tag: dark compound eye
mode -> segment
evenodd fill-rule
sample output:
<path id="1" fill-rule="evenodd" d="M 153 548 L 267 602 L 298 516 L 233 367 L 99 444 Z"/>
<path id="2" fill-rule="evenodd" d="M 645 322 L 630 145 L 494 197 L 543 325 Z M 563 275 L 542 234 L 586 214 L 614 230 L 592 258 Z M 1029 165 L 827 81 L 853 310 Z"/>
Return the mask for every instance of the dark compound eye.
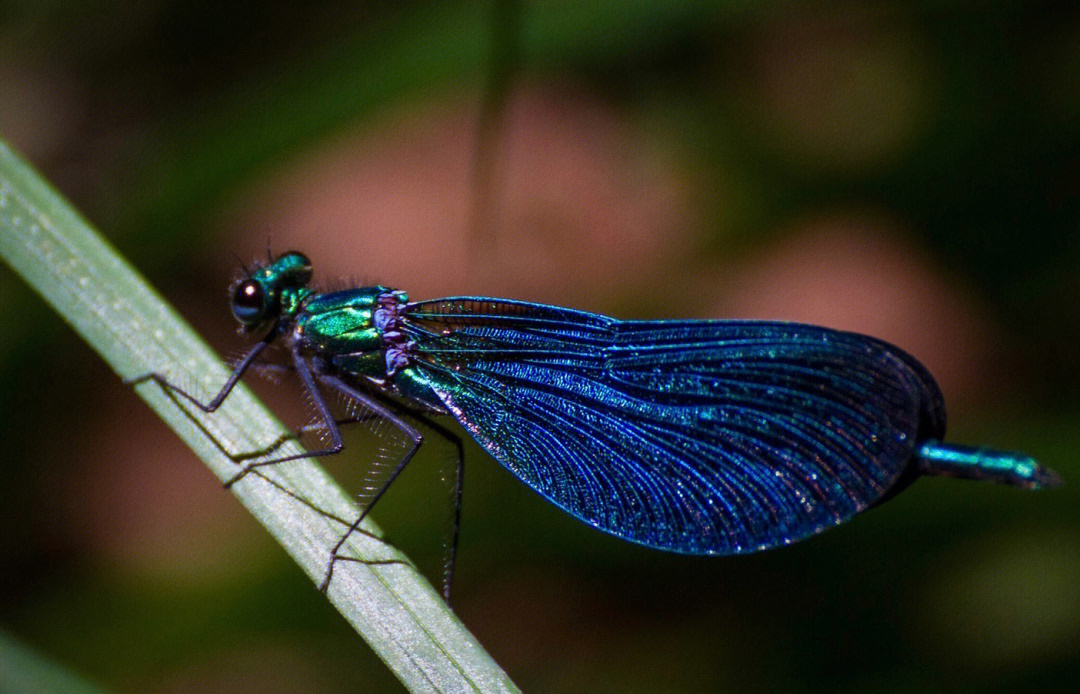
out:
<path id="1" fill-rule="evenodd" d="M 249 279 L 239 284 L 234 292 L 231 305 L 234 316 L 238 321 L 246 325 L 257 323 L 262 319 L 264 308 L 264 293 L 262 287 L 257 281 Z"/>

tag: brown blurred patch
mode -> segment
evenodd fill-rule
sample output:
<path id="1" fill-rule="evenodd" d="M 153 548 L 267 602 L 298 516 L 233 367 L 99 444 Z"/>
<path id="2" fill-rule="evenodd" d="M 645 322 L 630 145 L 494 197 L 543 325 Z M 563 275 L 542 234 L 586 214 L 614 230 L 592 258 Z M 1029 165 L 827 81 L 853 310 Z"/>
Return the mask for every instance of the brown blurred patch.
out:
<path id="1" fill-rule="evenodd" d="M 497 577 L 461 598 L 465 601 L 458 610 L 482 643 L 487 644 L 496 660 L 509 672 L 527 672 L 559 659 L 567 650 L 568 641 L 581 631 L 581 624 L 587 622 L 585 614 L 595 609 L 591 595 L 582 579 L 547 567 L 528 566 L 501 570 Z M 581 656 L 589 651 L 574 649 Z"/>
<path id="2" fill-rule="evenodd" d="M 118 415 L 119 407 L 102 409 L 110 414 L 85 434 L 87 461 L 60 482 L 69 524 L 84 550 L 108 569 L 155 581 L 155 585 L 203 584 L 246 573 L 270 544 L 264 533 L 191 452 L 147 407 L 127 393 L 122 415 Z"/>
<path id="3" fill-rule="evenodd" d="M 867 214 L 843 212 L 796 222 L 787 231 L 784 240 L 738 263 L 713 282 L 719 284 L 716 316 L 786 320 L 818 324 L 873 335 L 893 343 L 912 354 L 930 369 L 948 397 L 970 397 L 977 391 L 996 349 L 992 330 L 983 319 L 970 293 L 910 240 L 897 222 Z"/>
<path id="4" fill-rule="evenodd" d="M 467 224 L 473 197 L 471 178 L 477 109 L 473 100 L 458 96 L 387 116 L 363 136 L 346 136 L 288 168 L 244 201 L 239 224 L 253 249 L 261 249 L 269 236 L 276 250 L 289 246 L 303 249 L 314 258 L 320 279 L 350 276 L 405 288 L 418 298 L 461 293 L 491 294 L 586 306 L 631 287 L 688 253 L 689 189 L 672 162 L 657 155 L 644 134 L 635 130 L 623 115 L 595 99 L 567 88 L 528 86 L 509 98 L 492 177 L 497 186 L 492 241 L 477 253 Z"/>
<path id="5" fill-rule="evenodd" d="M 340 677 L 349 676 L 351 682 L 363 677 L 363 672 L 336 673 L 325 657 L 309 645 L 311 639 L 288 640 L 263 637 L 255 642 L 239 644 L 231 650 L 202 653 L 199 658 L 186 667 L 158 675 L 150 682 L 145 682 L 135 689 L 166 694 L 197 692 L 208 694 L 242 692 L 254 694 L 274 694 L 292 692 L 306 692 L 310 693 L 343 691 L 347 688 Z"/>
<path id="6" fill-rule="evenodd" d="M 934 116 L 938 77 L 927 39 L 915 31 L 909 17 L 899 7 L 886 10 L 864 9 L 841 13 L 798 8 L 782 20 L 770 22 L 748 42 L 752 49 L 736 71 L 736 93 L 749 121 L 782 154 L 814 169 L 850 170 L 878 166 L 894 159 L 924 132 Z"/>
<path id="7" fill-rule="evenodd" d="M 48 161 L 59 154 L 79 132 L 85 104 L 77 86 L 63 70 L 49 65 L 23 61 L 7 61 L 0 53 L 0 131 L 4 139 L 31 161 Z M 5 39 L 0 33 L 0 46 Z"/>

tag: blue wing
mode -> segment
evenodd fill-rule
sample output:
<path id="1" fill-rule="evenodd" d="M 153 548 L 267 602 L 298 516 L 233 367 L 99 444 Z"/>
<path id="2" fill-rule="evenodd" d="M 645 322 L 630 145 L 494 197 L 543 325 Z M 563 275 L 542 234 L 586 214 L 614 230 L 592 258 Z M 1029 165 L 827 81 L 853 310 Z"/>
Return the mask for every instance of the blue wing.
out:
<path id="1" fill-rule="evenodd" d="M 692 554 L 738 554 L 790 543 L 842 522 L 882 498 L 904 473 L 918 441 L 944 435 L 944 410 L 939 390 L 927 371 L 910 356 L 874 338 L 807 325 L 749 321 L 626 321 L 555 307 L 496 299 L 462 297 L 409 304 L 401 320 L 413 341 L 414 364 L 446 407 L 491 455 L 548 500 L 594 527 L 646 546 Z"/>

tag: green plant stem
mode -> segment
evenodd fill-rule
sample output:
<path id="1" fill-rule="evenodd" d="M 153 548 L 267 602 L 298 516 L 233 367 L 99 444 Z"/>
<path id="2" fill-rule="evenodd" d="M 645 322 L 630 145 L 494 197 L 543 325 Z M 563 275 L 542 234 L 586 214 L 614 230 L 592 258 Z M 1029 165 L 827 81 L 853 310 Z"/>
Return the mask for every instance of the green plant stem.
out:
<path id="1" fill-rule="evenodd" d="M 228 370 L 192 329 L 61 197 L 5 144 L 0 141 L 0 254 L 123 378 L 132 378 L 153 371 L 188 375 L 199 392 L 212 393 L 224 382 Z M 411 691 L 515 691 L 515 686 L 402 554 L 378 539 L 379 531 L 372 523 L 364 523 L 366 535 L 355 534 L 348 553 L 364 562 L 338 562 L 328 594 L 331 601 Z M 265 469 L 266 479 L 250 474 L 231 488 L 237 499 L 267 528 L 315 583 L 322 579 L 331 550 L 343 528 L 267 481 L 271 481 L 341 518 L 355 518 L 358 510 L 345 492 L 315 462 L 303 460 Z M 223 481 L 237 473 L 237 463 L 221 449 L 236 452 L 256 450 L 288 433 L 246 388 L 237 388 L 218 412 L 208 416 L 183 408 L 151 381 L 138 386 L 136 391 Z"/>

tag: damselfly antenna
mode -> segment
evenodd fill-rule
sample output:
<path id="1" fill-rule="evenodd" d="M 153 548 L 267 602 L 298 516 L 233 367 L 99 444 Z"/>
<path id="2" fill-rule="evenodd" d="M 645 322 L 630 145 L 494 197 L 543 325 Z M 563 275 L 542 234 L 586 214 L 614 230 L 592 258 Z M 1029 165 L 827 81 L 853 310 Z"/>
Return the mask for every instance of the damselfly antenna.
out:
<path id="1" fill-rule="evenodd" d="M 232 255 L 236 260 L 244 271 L 245 275 L 249 276 L 251 275 L 251 271 L 240 257 L 239 255 L 234 252 Z"/>

